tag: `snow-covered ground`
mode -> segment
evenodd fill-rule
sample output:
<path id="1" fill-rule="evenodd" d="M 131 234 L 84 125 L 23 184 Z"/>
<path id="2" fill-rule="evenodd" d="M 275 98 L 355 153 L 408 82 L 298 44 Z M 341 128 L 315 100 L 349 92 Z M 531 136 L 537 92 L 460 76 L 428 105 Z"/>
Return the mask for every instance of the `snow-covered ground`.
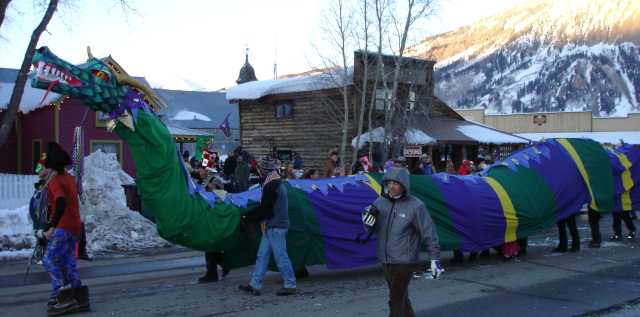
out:
<path id="1" fill-rule="evenodd" d="M 85 168 L 83 182 L 84 200 L 81 204 L 81 216 L 85 224 L 87 239 L 87 247 L 90 255 L 104 254 L 168 246 L 168 242 L 159 237 L 155 225 L 138 213 L 127 208 L 125 196 L 122 184 L 132 184 L 134 180 L 120 168 L 114 154 L 107 154 L 100 151 L 91 154 L 85 158 L 84 164 Z M 0 260 L 23 258 L 30 256 L 35 240 L 32 235 L 32 228 L 28 214 L 28 199 L 23 206 L 13 209 L 0 209 Z"/>

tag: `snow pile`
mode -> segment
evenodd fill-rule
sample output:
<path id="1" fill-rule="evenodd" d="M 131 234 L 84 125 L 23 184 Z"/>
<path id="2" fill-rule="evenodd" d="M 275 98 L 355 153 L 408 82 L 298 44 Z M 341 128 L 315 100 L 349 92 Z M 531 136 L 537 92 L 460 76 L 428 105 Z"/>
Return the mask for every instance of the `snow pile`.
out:
<path id="1" fill-rule="evenodd" d="M 128 209 L 122 184 L 133 184 L 133 179 L 121 169 L 114 154 L 97 151 L 86 157 L 84 162 L 85 166 L 83 182 L 84 197 L 85 199 L 81 206 L 81 215 L 84 221 L 87 235 L 87 247 L 90 254 L 118 251 L 137 250 L 147 248 L 169 246 L 168 242 L 159 237 L 155 225 L 140 214 Z"/>
<path id="2" fill-rule="evenodd" d="M 0 209 L 0 260 L 4 258 L 12 258 L 17 256 L 24 255 L 23 257 L 29 256 L 31 253 L 30 249 L 35 245 L 35 237 L 33 236 L 32 225 L 29 218 L 29 212 L 28 205 L 13 209 Z"/>

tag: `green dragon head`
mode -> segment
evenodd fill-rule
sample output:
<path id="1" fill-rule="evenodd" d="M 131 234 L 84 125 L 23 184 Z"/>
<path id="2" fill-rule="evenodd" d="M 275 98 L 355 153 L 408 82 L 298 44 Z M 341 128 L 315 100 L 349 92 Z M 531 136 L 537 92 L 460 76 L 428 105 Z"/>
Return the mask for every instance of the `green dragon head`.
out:
<path id="1" fill-rule="evenodd" d="M 141 102 L 155 111 L 161 106 L 165 106 L 161 99 L 148 87 L 142 84 L 131 77 L 110 57 L 102 59 L 94 58 L 88 49 L 89 58 L 84 64 L 74 65 L 60 58 L 54 54 L 45 46 L 37 49 L 32 60 L 34 68 L 34 73 L 31 84 L 36 88 L 44 89 L 65 95 L 82 99 L 85 105 L 95 111 L 100 111 L 110 115 L 114 119 L 121 119 L 130 116 L 133 108 L 142 107 Z M 127 118 L 127 126 L 131 125 Z"/>

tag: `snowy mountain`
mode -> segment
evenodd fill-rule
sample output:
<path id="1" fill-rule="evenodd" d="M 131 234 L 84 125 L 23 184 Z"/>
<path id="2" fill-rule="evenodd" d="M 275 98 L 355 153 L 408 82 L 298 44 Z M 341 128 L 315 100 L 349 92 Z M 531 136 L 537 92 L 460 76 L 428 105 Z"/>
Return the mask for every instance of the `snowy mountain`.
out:
<path id="1" fill-rule="evenodd" d="M 630 112 L 640 112 L 640 0 L 536 0 L 524 1 L 504 12 L 450 32 L 428 38 L 410 48 L 407 54 L 436 60 L 436 94 L 456 108 L 485 108 L 491 113 L 554 111 L 591 111 L 597 116 L 623 116 Z"/>

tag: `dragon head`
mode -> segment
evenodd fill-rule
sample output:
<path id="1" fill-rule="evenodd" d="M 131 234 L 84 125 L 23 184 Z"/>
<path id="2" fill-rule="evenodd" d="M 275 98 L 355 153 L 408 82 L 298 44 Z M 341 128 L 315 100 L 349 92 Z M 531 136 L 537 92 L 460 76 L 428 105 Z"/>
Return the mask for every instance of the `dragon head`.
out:
<path id="1" fill-rule="evenodd" d="M 157 111 L 159 107 L 165 106 L 163 101 L 148 87 L 142 84 L 131 77 L 111 58 L 98 59 L 93 57 L 88 48 L 88 61 L 79 65 L 74 65 L 53 54 L 49 48 L 45 46 L 37 49 L 32 59 L 32 64 L 34 68 L 34 74 L 31 85 L 36 88 L 44 89 L 65 95 L 82 99 L 85 105 L 95 111 L 103 112 L 115 120 L 126 121 L 126 125 L 132 128 L 130 116 L 134 109 L 149 107 L 153 110 Z"/>

